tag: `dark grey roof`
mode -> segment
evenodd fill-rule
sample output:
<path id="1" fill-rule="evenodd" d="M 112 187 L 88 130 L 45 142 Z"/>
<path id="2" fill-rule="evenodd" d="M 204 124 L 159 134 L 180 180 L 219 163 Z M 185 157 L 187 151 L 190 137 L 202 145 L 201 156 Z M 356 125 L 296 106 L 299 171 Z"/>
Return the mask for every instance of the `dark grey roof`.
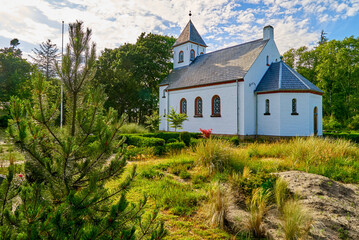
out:
<path id="1" fill-rule="evenodd" d="M 276 91 L 285 90 L 309 90 L 322 93 L 324 92 L 321 90 L 308 80 L 287 65 L 282 61 L 279 62 L 272 63 L 258 85 L 255 91 L 258 92 Z"/>
<path id="2" fill-rule="evenodd" d="M 227 48 L 198 56 L 189 66 L 174 69 L 160 85 L 170 84 L 169 85 L 168 89 L 174 89 L 223 82 L 231 80 L 243 79 L 246 74 L 268 41 L 260 39 L 254 41 Z"/>
<path id="3" fill-rule="evenodd" d="M 191 20 L 190 20 L 178 38 L 172 47 L 191 41 L 192 42 L 197 43 L 206 47 L 208 46 L 206 44 L 196 29 Z"/>

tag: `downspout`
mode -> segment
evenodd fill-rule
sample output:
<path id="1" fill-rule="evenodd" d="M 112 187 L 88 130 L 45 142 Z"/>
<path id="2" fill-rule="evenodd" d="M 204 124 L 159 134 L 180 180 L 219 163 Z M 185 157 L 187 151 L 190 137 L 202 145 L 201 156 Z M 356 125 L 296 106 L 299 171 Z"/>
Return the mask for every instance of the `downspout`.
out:
<path id="1" fill-rule="evenodd" d="M 169 114 L 169 99 L 170 93 L 167 88 L 166 92 L 167 90 L 167 105 L 166 117 L 167 119 L 167 115 Z M 166 119 L 166 123 L 167 131 L 169 131 L 169 123 Z"/>
<path id="2" fill-rule="evenodd" d="M 257 92 L 255 92 L 255 96 L 256 106 L 256 139 L 258 136 L 258 97 Z"/>
<path id="3" fill-rule="evenodd" d="M 236 126 L 237 124 L 237 131 L 236 129 L 237 135 L 238 137 L 239 135 L 239 97 L 238 82 L 238 78 L 236 81 L 236 96 L 237 100 L 236 103 L 237 101 L 236 106 L 236 113 L 237 121 Z"/>

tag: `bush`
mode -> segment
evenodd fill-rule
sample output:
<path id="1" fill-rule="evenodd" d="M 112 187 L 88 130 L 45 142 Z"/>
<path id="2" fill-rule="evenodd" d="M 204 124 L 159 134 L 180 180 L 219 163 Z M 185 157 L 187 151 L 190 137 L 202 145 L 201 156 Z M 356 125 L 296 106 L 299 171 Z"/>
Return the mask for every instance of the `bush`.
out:
<path id="1" fill-rule="evenodd" d="M 165 149 L 164 144 L 165 146 L 165 141 L 162 139 L 157 138 L 143 137 L 136 135 L 127 134 L 122 136 L 126 137 L 125 143 L 129 145 L 132 145 L 138 147 L 153 147 L 153 154 L 158 155 L 164 154 L 163 153 Z"/>
<path id="2" fill-rule="evenodd" d="M 174 143 L 178 142 L 178 140 L 174 138 L 172 138 L 168 140 L 167 143 Z"/>
<path id="3" fill-rule="evenodd" d="M 334 116 L 332 115 L 328 118 L 324 118 L 323 121 L 323 129 L 326 130 L 337 130 L 342 129 L 342 124 L 336 120 Z"/>
<path id="4" fill-rule="evenodd" d="M 2 115 L 4 116 L 0 116 L 0 128 L 7 128 L 8 126 L 8 120 L 12 117 L 9 115 Z"/>
<path id="5" fill-rule="evenodd" d="M 238 146 L 240 142 L 240 141 L 238 137 L 232 137 L 230 140 L 230 141 L 233 145 Z"/>
<path id="6" fill-rule="evenodd" d="M 186 145 L 186 146 L 190 146 L 191 136 L 192 135 L 188 132 L 181 132 L 180 135 L 180 140 L 184 142 Z"/>
<path id="7" fill-rule="evenodd" d="M 352 118 L 349 124 L 348 123 L 348 128 L 354 130 L 359 130 L 359 114 L 355 115 L 357 116 L 352 117 Z"/>
<path id="8" fill-rule="evenodd" d="M 169 143 L 165 145 L 166 150 L 171 152 L 172 151 L 180 151 L 180 150 L 185 148 L 186 147 L 185 143 L 181 142 L 172 142 L 174 143 Z"/>
<path id="9" fill-rule="evenodd" d="M 135 123 L 127 123 L 129 124 L 124 124 L 119 130 L 120 133 L 130 134 L 137 133 L 148 133 L 148 130 L 144 127 Z"/>
<path id="10" fill-rule="evenodd" d="M 238 183 L 246 198 L 250 198 L 251 197 L 253 192 L 258 188 L 260 188 L 264 190 L 265 191 L 269 191 L 273 189 L 277 178 L 275 175 L 263 172 L 258 172 L 260 173 L 252 174 L 247 174 L 243 173 L 242 178 L 238 179 Z M 248 178 L 243 176 L 248 175 Z"/>

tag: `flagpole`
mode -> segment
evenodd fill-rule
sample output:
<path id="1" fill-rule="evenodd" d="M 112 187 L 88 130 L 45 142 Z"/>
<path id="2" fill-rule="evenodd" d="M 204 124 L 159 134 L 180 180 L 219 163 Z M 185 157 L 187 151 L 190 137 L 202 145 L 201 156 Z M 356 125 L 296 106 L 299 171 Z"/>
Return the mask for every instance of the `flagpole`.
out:
<path id="1" fill-rule="evenodd" d="M 60 115 L 60 128 L 62 128 L 63 124 L 63 84 L 61 80 L 61 98 Z M 63 43 L 64 39 L 63 41 L 64 33 L 64 21 L 62 21 L 62 44 L 61 59 L 61 63 L 62 65 L 63 55 Z"/>

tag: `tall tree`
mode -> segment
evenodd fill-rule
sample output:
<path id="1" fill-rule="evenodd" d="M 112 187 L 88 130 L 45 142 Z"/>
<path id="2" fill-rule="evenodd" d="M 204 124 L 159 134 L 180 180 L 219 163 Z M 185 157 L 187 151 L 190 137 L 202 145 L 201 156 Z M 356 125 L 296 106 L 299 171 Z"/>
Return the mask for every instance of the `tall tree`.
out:
<path id="1" fill-rule="evenodd" d="M 91 30 L 83 30 L 83 22 L 77 22 L 69 25 L 70 42 L 61 64 L 57 64 L 58 74 L 63 82 L 71 110 L 62 130 L 55 121 L 59 113 L 58 99 L 48 94 L 50 82 L 39 72 L 32 74 L 33 101 L 12 98 L 10 107 L 12 116 L 9 128 L 9 133 L 20 148 L 27 152 L 26 169 L 26 178 L 19 184 L 11 167 L 9 176 L 0 187 L 0 192 L 5 194 L 0 196 L 0 239 L 132 239 L 147 236 L 153 239 L 160 239 L 166 234 L 162 224 L 155 224 L 157 210 L 146 219 L 141 218 L 146 200 L 142 201 L 137 205 L 129 204 L 124 195 L 135 175 L 135 167 L 116 189 L 109 191 L 104 185 L 109 181 L 122 177 L 126 163 L 122 147 L 123 139 L 117 134 L 124 119 L 112 109 L 104 111 L 103 104 L 106 98 L 101 87 L 89 88 L 89 83 L 94 77 L 95 44 L 90 44 Z M 20 199 L 16 203 L 10 200 L 15 195 Z M 138 223 L 141 227 L 136 229 Z"/>
<path id="2" fill-rule="evenodd" d="M 25 83 L 29 80 L 31 71 L 31 65 L 26 60 L 22 58 L 22 54 L 21 50 L 16 48 L 19 44 L 18 40 L 17 41 L 11 40 L 11 47 L 7 48 L 0 49 L 0 102 L 8 102 L 11 96 L 16 95 L 27 95 L 28 90 Z"/>
<path id="3" fill-rule="evenodd" d="M 172 68 L 171 57 L 171 47 L 176 40 L 172 37 L 142 33 L 135 44 L 125 44 L 116 49 L 105 49 L 97 63 L 98 69 L 96 76 L 96 84 L 101 84 L 105 86 L 106 92 L 109 97 L 106 105 L 115 108 L 121 113 L 127 113 L 130 120 L 135 122 L 144 123 L 146 115 L 150 115 L 157 108 L 158 100 L 158 85 L 170 71 Z"/>
<path id="4" fill-rule="evenodd" d="M 34 58 L 32 55 L 31 57 L 37 65 L 40 70 L 45 75 L 47 80 L 56 76 L 56 71 L 55 62 L 59 55 L 58 54 L 58 49 L 56 45 L 57 44 L 52 43 L 50 39 L 47 40 L 47 41 L 40 44 L 40 48 L 39 49 L 35 48 L 32 50 L 35 55 Z"/>

